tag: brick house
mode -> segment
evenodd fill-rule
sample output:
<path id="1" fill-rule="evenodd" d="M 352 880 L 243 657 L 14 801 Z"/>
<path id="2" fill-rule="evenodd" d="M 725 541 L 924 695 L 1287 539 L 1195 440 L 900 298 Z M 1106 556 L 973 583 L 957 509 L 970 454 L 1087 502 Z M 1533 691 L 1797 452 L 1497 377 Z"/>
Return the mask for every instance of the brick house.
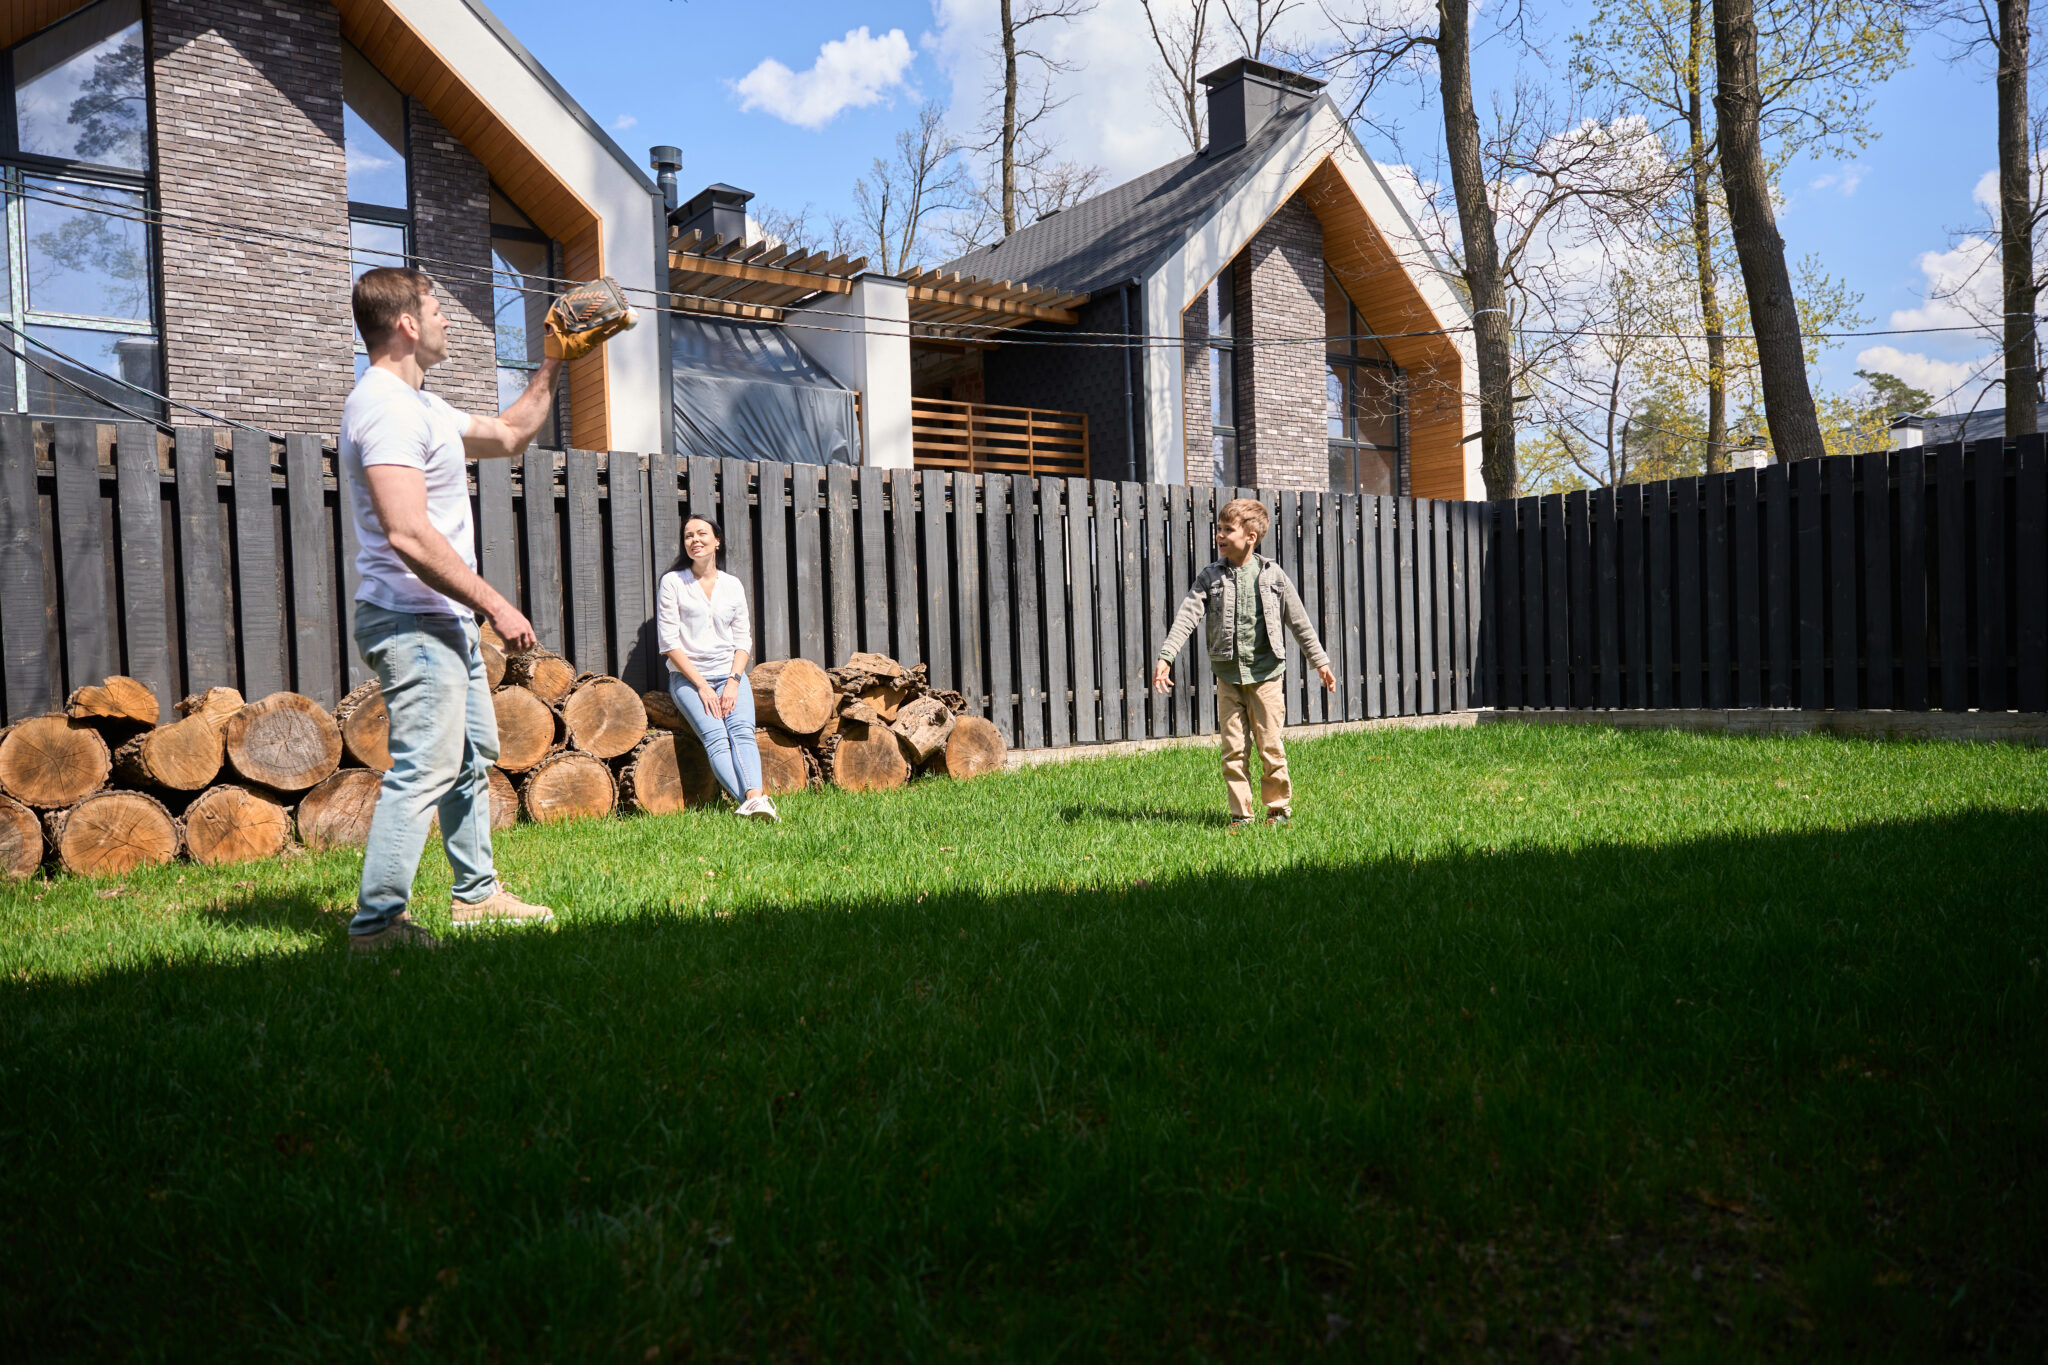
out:
<path id="1" fill-rule="evenodd" d="M 494 411 L 538 361 L 538 321 L 553 279 L 611 274 L 627 285 L 651 290 L 662 266 L 663 206 L 657 187 L 478 2 L 463 0 L 12 0 L 0 12 L 1 77 L 11 88 L 0 130 L 8 269 L 0 315 L 0 408 L 46 416 L 147 417 L 207 425 L 196 409 L 275 430 L 331 433 L 362 361 L 347 302 L 354 273 L 410 257 L 436 277 L 453 324 L 453 352 L 431 383 L 460 408 Z M 665 331 L 644 326 L 568 369 L 550 444 L 657 451 L 667 437 Z"/>
<path id="2" fill-rule="evenodd" d="M 1210 141 L 1198 152 L 1038 221 L 945 267 L 982 278 L 1031 281 L 1088 296 L 1073 327 L 1037 323 L 966 347 L 913 341 L 917 397 L 1082 413 L 1088 420 L 1091 472 L 1097 477 L 1480 499 L 1476 405 L 1465 398 L 1473 373 L 1468 306 L 1318 82 L 1277 67 L 1240 59 L 1207 76 Z M 1134 332 L 1166 344 L 1116 344 Z"/>

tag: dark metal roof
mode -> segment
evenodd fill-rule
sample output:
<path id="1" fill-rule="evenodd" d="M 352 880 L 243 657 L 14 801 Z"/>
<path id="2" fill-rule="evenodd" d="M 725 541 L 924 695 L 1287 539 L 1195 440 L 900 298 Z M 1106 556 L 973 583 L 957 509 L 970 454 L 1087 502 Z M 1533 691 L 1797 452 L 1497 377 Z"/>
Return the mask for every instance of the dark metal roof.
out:
<path id="1" fill-rule="evenodd" d="M 997 280 L 1025 280 L 1087 294 L 1141 277 L 1162 257 L 1178 246 L 1201 220 L 1216 209 L 1320 103 L 1320 99 L 1276 115 L 1243 144 L 1219 154 L 1191 154 L 1016 231 L 998 243 L 975 250 L 947 264 L 945 268 Z"/>
<path id="2" fill-rule="evenodd" d="M 1961 441 L 1965 442 L 2001 438 L 2005 435 L 2005 407 L 1981 409 L 1965 414 L 1933 415 L 1920 418 L 1923 444 L 1930 446 Z M 2037 413 L 2037 430 L 2042 429 L 2041 419 L 2048 418 L 2048 405 L 2041 405 Z"/>

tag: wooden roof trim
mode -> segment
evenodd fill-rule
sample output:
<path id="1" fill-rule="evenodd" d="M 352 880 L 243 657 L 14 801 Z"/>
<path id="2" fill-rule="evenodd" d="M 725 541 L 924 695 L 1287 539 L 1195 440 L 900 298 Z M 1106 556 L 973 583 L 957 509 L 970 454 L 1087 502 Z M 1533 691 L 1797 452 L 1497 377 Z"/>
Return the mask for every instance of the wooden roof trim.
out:
<path id="1" fill-rule="evenodd" d="M 852 289 L 851 277 L 740 262 L 672 250 L 669 259 L 672 284 L 678 275 L 697 275 L 801 288 L 809 292 L 847 293 Z"/>

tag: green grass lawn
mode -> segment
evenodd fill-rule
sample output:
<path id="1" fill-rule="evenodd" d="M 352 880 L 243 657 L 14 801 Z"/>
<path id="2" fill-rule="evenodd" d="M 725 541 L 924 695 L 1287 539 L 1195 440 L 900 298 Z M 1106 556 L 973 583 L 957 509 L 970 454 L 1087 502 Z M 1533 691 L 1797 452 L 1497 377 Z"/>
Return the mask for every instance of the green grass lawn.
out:
<path id="1" fill-rule="evenodd" d="M 1499 727 L 1346 736 L 1293 746 L 1299 812 L 1291 829 L 1225 831 L 1211 750 L 1082 763 L 866 797 L 788 797 L 779 829 L 698 813 L 502 833 L 499 863 L 514 889 L 557 907 L 561 929 L 358 961 L 344 947 L 358 860 L 344 852 L 213 871 L 183 865 L 106 883 L 36 880 L 0 896 L 0 1356 L 579 1359 L 1213 1358 L 2039 1358 L 2048 1341 L 2048 751 Z M 448 871 L 432 851 L 415 901 L 443 928 Z"/>

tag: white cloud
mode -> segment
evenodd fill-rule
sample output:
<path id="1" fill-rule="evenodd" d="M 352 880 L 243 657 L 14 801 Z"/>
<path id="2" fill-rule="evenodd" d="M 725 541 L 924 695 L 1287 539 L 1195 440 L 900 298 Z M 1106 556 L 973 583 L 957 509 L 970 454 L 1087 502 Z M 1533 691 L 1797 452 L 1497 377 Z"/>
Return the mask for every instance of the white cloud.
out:
<path id="1" fill-rule="evenodd" d="M 1861 163 L 1856 163 L 1837 171 L 1829 171 L 1809 181 L 1809 188 L 1817 190 L 1835 190 L 1845 197 L 1853 196 L 1870 169 Z"/>
<path id="2" fill-rule="evenodd" d="M 617 131 L 627 130 L 637 125 L 638 121 L 637 117 L 629 114 L 622 114 L 613 121 L 612 128 Z"/>
<path id="3" fill-rule="evenodd" d="M 1923 252 L 1914 262 L 1924 276 L 1923 295 L 1927 301 L 1918 307 L 1893 311 L 1889 326 L 1901 329 L 1921 329 L 1974 327 L 2000 313 L 2000 281 L 1996 241 L 1987 237 L 1969 235 L 1947 250 Z"/>
<path id="4" fill-rule="evenodd" d="M 1856 368 L 1890 374 L 1933 395 L 1940 411 L 1952 413 L 1965 410 L 1974 404 L 1984 383 L 2000 377 L 1990 366 L 1996 352 L 1989 352 L 1964 360 L 1943 360 L 1918 352 L 1906 352 L 1889 344 L 1862 349 L 1856 356 Z"/>
<path id="5" fill-rule="evenodd" d="M 765 59 L 733 85 L 744 111 L 763 110 L 788 123 L 813 130 L 821 129 L 845 109 L 873 106 L 905 83 L 905 75 L 915 55 L 902 29 L 894 29 L 876 38 L 864 25 L 822 45 L 811 68 L 798 73 L 773 58 Z"/>

